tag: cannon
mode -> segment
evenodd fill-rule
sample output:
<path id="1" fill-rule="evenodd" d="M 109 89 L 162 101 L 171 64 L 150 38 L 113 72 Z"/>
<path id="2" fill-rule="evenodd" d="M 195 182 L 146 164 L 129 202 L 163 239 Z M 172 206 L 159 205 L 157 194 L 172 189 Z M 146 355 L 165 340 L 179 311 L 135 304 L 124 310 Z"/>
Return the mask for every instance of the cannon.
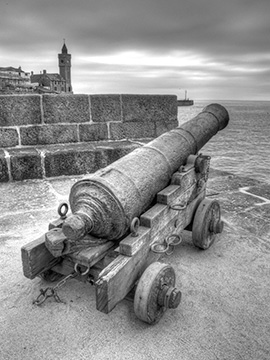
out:
<path id="1" fill-rule="evenodd" d="M 31 279 L 39 276 L 52 281 L 62 275 L 66 277 L 54 287 L 49 287 L 47 292 L 42 290 L 35 303 L 40 304 L 52 296 L 59 301 L 57 290 L 70 277 L 95 285 L 97 310 L 108 313 L 126 296 L 132 296 L 134 301 L 134 311 L 138 318 L 150 324 L 157 323 L 167 309 L 178 307 L 181 299 L 181 291 L 175 287 L 176 276 L 172 266 L 158 261 L 163 254 L 169 255 L 182 240 L 182 230 L 192 231 L 192 239 L 195 246 L 205 250 L 212 245 L 217 234 L 222 232 L 223 226 L 219 201 L 206 198 L 206 188 L 210 164 L 210 156 L 199 154 L 199 150 L 219 131 L 227 126 L 229 119 L 228 111 L 220 104 L 211 104 L 195 117 L 181 126 L 166 133 L 93 174 L 89 174 L 72 186 L 69 197 L 71 213 L 68 213 L 69 207 L 67 203 L 60 204 L 58 211 L 60 217 L 49 224 L 48 232 L 39 238 L 23 246 L 21 250 L 24 276 Z"/>

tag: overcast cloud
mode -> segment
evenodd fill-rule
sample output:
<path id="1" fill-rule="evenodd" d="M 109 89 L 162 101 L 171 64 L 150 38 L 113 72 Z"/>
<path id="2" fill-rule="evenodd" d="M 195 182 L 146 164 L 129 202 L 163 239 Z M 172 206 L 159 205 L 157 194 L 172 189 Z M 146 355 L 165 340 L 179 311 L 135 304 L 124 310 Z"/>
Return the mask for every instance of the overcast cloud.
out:
<path id="1" fill-rule="evenodd" d="M 3 0 L 0 5 L 1 20 L 0 25 L 0 66 L 22 66 L 23 70 L 38 73 L 44 69 L 50 72 L 58 72 L 58 60 L 57 55 L 61 50 L 64 37 L 69 52 L 72 56 L 72 85 L 75 93 L 159 93 L 175 94 L 183 98 L 185 88 L 192 99 L 245 99 L 270 100 L 270 0 L 132 0 L 9 0 Z"/>

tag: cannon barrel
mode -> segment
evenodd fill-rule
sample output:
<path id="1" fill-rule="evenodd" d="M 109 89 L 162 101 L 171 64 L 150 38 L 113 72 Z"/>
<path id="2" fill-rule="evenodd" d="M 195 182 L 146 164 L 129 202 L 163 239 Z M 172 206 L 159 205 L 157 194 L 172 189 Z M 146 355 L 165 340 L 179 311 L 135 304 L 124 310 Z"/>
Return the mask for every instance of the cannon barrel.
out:
<path id="1" fill-rule="evenodd" d="M 216 133 L 227 126 L 229 119 L 229 114 L 224 107 L 218 104 L 212 104 L 207 106 L 195 117 L 181 126 L 163 134 L 147 144 L 137 149 L 106 167 L 93 174 L 88 175 L 73 185 L 70 192 L 69 200 L 72 213 L 65 221 L 63 225 L 63 234 L 72 241 L 79 240 L 89 233 L 94 236 L 114 240 L 121 238 L 129 230 L 132 219 L 141 215 L 151 204 L 156 194 L 169 184 L 172 174 L 185 164 L 188 156 L 197 153 Z"/>

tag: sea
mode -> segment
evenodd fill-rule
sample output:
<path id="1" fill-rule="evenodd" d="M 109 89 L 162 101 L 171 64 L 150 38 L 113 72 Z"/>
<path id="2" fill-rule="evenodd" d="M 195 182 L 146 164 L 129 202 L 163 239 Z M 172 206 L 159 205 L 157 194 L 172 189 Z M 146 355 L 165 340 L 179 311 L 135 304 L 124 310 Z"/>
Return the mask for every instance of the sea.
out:
<path id="1" fill-rule="evenodd" d="M 192 118 L 202 111 L 205 106 L 213 103 L 217 103 L 223 105 L 229 113 L 230 119 L 228 126 L 213 137 L 200 151 L 202 154 L 211 156 L 211 167 L 217 169 L 227 171 L 236 175 L 248 177 L 270 184 L 270 101 L 218 101 L 195 101 L 193 106 L 178 107 L 178 120 L 180 125 Z"/>

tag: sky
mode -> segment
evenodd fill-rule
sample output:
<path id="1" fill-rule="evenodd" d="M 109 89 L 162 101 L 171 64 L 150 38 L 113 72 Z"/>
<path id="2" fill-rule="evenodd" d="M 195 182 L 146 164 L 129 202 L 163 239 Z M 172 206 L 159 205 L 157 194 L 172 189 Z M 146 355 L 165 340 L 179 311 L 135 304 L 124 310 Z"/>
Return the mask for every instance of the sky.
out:
<path id="1" fill-rule="evenodd" d="M 189 98 L 196 100 L 270 100 L 270 0 L 83 0 L 2 0 L 0 6 L 0 66 L 22 67 L 23 71 L 39 73 L 45 69 L 50 73 L 58 73 L 58 55 L 61 51 L 64 39 L 72 60 L 71 76 L 74 94 L 112 94 L 116 93 L 143 94 L 173 94 L 183 99 L 186 90 Z"/>

